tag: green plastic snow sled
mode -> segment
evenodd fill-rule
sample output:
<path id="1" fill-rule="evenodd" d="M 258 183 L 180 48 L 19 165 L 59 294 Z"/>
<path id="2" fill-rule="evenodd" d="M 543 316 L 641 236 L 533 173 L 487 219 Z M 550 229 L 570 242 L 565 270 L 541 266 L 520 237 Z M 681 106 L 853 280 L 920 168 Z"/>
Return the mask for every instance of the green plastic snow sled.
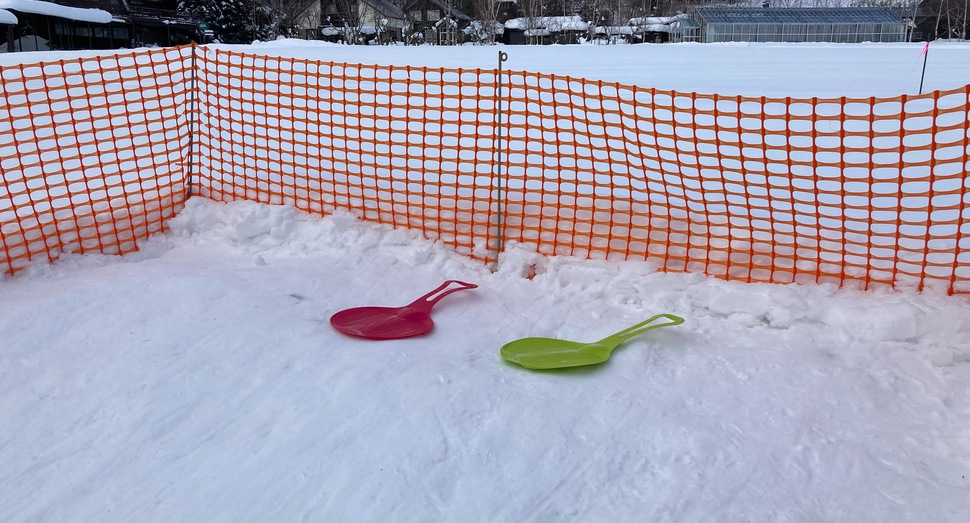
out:
<path id="1" fill-rule="evenodd" d="M 585 343 L 549 338 L 534 337 L 520 339 L 508 343 L 501 348 L 500 353 L 504 359 L 530 369 L 554 369 L 599 364 L 608 360 L 612 352 L 617 346 L 631 338 L 647 331 L 663 327 L 677 325 L 684 322 L 683 318 L 669 314 L 658 314 L 640 323 L 593 343 Z M 669 321 L 661 323 L 653 323 L 662 318 Z"/>

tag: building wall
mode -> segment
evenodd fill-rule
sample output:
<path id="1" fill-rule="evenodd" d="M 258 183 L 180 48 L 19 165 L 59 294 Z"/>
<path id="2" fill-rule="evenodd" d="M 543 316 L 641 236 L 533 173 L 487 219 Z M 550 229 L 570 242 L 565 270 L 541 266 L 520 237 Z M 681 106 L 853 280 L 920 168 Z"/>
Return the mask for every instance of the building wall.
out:
<path id="1" fill-rule="evenodd" d="M 724 24 L 704 23 L 701 30 L 703 42 L 709 43 L 716 42 L 828 42 L 847 43 L 876 42 L 903 42 L 906 38 L 906 24 L 753 24 Z"/>
<path id="2" fill-rule="evenodd" d="M 395 18 L 388 17 L 378 12 L 370 6 L 363 2 L 358 3 L 361 23 L 364 26 L 378 27 L 383 20 L 387 20 L 387 28 L 401 29 L 405 21 Z"/>

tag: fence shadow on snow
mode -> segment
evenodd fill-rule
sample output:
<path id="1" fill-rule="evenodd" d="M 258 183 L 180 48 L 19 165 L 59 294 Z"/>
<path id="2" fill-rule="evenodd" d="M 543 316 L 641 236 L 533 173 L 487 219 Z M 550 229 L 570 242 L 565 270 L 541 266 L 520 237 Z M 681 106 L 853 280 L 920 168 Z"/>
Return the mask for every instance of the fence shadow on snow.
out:
<path id="1" fill-rule="evenodd" d="M 53 259 L 66 252 L 124 253 L 136 249 L 136 241 L 162 229 L 189 196 L 291 205 L 318 215 L 345 208 L 365 220 L 418 230 L 468 256 L 491 263 L 504 242 L 513 241 L 544 254 L 620 260 L 654 260 L 665 271 L 688 271 L 748 282 L 829 282 L 866 289 L 878 286 L 970 294 L 970 87 L 899 98 L 800 99 L 735 97 L 682 93 L 529 72 L 349 64 L 264 56 L 190 46 L 0 68 L 0 268 L 11 274 L 35 259 Z"/>

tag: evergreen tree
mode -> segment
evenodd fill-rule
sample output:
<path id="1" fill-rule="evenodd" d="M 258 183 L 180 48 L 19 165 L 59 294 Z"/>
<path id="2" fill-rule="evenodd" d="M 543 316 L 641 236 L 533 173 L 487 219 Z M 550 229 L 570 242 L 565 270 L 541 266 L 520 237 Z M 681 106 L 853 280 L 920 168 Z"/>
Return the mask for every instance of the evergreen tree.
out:
<path id="1" fill-rule="evenodd" d="M 250 0 L 179 0 L 178 7 L 180 11 L 191 15 L 200 21 L 207 23 L 219 42 L 228 43 L 251 43 L 256 36 L 250 22 L 251 18 Z"/>

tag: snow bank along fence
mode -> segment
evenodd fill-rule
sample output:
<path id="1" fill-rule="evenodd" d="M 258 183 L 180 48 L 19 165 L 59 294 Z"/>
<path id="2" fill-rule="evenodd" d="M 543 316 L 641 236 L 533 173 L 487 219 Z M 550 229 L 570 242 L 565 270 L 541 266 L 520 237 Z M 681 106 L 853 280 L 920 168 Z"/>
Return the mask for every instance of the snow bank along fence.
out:
<path id="1" fill-rule="evenodd" d="M 607 259 L 652 260 L 666 271 L 692 271 L 748 282 L 829 282 L 860 287 L 887 286 L 970 294 L 970 88 L 887 99 L 758 98 L 681 93 L 530 72 L 363 65 L 253 55 L 202 47 L 186 47 L 0 68 L 0 161 L 4 182 L 0 194 L 0 268 L 12 273 L 34 258 L 52 259 L 65 252 L 128 252 L 137 240 L 161 228 L 191 194 L 222 201 L 241 199 L 294 206 L 319 215 L 346 208 L 364 220 L 417 229 L 471 257 L 494 262 L 502 238 L 547 254 Z"/>

